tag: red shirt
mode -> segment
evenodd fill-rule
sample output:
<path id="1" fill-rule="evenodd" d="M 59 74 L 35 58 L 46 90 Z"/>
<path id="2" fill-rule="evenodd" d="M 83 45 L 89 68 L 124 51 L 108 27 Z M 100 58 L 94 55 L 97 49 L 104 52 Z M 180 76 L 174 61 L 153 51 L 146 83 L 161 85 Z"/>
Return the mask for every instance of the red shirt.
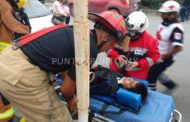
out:
<path id="1" fill-rule="evenodd" d="M 130 51 L 126 52 L 120 51 L 122 50 L 117 49 L 113 46 L 111 50 L 109 51 L 107 55 L 111 58 L 110 66 L 110 70 L 111 69 L 119 73 L 121 73 L 127 76 L 138 78 L 144 80 L 146 80 L 148 73 L 150 67 L 157 62 L 157 61 L 160 57 L 160 54 L 158 48 L 158 41 L 154 38 L 148 33 L 147 32 L 143 32 L 140 37 L 136 40 L 134 40 L 130 41 L 129 48 Z M 129 71 L 123 72 L 118 68 L 114 61 L 116 61 L 114 60 L 120 56 L 121 55 L 125 55 L 128 59 L 128 60 L 133 62 L 136 61 L 139 63 L 138 67 L 134 68 L 133 69 Z"/>

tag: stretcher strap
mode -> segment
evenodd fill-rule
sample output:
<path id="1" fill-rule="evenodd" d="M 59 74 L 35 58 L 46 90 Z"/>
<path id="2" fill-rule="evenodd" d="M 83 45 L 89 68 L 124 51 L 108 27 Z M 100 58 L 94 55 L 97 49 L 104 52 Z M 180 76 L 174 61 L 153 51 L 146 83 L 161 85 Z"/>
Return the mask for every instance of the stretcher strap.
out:
<path id="1" fill-rule="evenodd" d="M 115 114 L 119 115 L 123 113 L 124 111 L 124 110 L 120 108 L 119 111 L 106 111 L 106 110 L 109 106 L 109 104 L 105 102 L 104 103 L 101 109 L 100 110 L 100 114 L 102 115 L 109 114 L 107 113 L 111 114 Z"/>
<path id="2" fill-rule="evenodd" d="M 128 106 L 125 106 L 121 104 L 118 104 L 120 103 L 115 100 L 115 99 L 108 97 L 108 100 L 107 98 L 105 99 L 100 98 L 104 96 L 98 96 L 94 95 L 90 97 L 96 100 L 101 101 L 103 104 L 100 110 L 99 110 L 102 114 L 113 113 L 120 114 L 125 111 L 127 111 L 131 112 L 135 114 L 138 114 L 140 110 L 141 106 L 141 104 L 139 108 L 139 109 L 136 110 Z M 116 111 L 104 111 L 110 106 L 114 106 L 118 108 L 119 110 L 120 108 L 120 112 Z M 106 97 L 105 95 L 104 97 Z"/>

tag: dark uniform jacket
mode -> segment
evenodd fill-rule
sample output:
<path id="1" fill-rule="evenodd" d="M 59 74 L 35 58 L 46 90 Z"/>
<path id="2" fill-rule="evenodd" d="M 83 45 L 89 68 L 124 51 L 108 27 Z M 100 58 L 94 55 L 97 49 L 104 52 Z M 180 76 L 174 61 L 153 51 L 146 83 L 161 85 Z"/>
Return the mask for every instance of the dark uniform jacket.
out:
<path id="1" fill-rule="evenodd" d="M 62 71 L 68 70 L 69 75 L 74 81 L 75 79 L 75 63 L 74 38 L 73 27 L 69 26 L 71 27 L 66 27 L 55 30 L 36 39 L 27 44 L 22 46 L 21 49 L 30 59 L 32 64 L 39 66 L 42 70 L 56 74 Z M 97 56 L 98 50 L 96 42 L 96 34 L 94 30 L 93 30 L 90 35 L 90 64 L 92 65 L 94 62 Z"/>

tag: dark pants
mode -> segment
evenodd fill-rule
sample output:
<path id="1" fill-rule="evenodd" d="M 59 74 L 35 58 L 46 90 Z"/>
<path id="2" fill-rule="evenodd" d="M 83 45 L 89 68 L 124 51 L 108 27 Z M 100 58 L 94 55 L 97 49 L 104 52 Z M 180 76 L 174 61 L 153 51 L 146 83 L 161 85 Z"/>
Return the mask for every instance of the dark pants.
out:
<path id="1" fill-rule="evenodd" d="M 148 74 L 147 80 L 149 83 L 149 88 L 153 90 L 156 90 L 156 83 L 158 78 L 161 73 L 165 71 L 168 67 L 172 65 L 174 61 L 173 62 L 172 58 L 168 59 L 167 59 L 162 62 L 156 64 L 151 67 Z"/>
<path id="2" fill-rule="evenodd" d="M 70 20 L 70 16 L 66 17 L 66 19 L 65 24 L 69 24 Z"/>
<path id="3" fill-rule="evenodd" d="M 185 7 L 183 6 L 180 11 L 181 21 L 183 22 L 187 20 L 188 20 L 190 10 L 190 6 Z"/>

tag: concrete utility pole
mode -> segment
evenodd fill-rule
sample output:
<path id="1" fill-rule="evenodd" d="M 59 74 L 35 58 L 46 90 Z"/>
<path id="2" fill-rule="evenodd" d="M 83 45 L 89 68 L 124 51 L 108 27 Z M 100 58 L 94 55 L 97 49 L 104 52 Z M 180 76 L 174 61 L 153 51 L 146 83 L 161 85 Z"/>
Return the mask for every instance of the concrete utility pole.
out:
<path id="1" fill-rule="evenodd" d="M 81 122 L 88 122 L 88 117 L 89 99 L 89 51 L 90 53 L 89 44 L 89 32 L 88 13 L 88 0 L 74 0 L 74 33 L 75 45 L 76 71 L 77 92 L 78 106 L 78 119 L 79 117 L 78 121 Z"/>

